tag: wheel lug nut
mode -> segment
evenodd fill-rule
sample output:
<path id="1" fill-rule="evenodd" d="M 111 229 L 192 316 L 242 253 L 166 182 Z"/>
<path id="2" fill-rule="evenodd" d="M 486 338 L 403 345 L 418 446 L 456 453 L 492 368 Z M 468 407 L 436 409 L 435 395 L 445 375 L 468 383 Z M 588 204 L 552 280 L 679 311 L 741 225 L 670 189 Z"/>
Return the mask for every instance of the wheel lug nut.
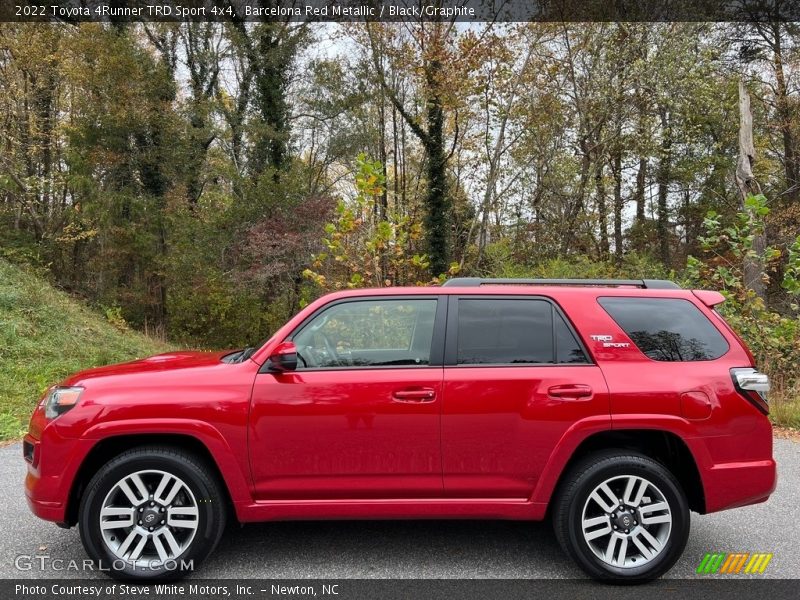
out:
<path id="1" fill-rule="evenodd" d="M 153 527 L 149 527 L 149 531 L 150 531 L 152 532 L 154 528 Z"/>
<path id="2" fill-rule="evenodd" d="M 139 525 L 142 525 L 142 521 L 140 519 L 138 522 Z"/>

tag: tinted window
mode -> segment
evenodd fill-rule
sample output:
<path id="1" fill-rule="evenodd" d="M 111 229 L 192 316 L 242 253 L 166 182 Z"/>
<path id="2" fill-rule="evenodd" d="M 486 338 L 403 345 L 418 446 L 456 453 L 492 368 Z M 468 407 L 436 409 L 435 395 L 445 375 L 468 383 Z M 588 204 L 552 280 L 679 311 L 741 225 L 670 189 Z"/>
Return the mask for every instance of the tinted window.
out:
<path id="1" fill-rule="evenodd" d="M 349 301 L 334 305 L 316 316 L 292 338 L 299 351 L 298 369 L 306 368 L 337 367 L 423 366 L 429 364 L 437 299 L 386 300 Z"/>
<path id="2" fill-rule="evenodd" d="M 651 359 L 661 361 L 694 361 L 715 359 L 723 355 L 729 349 L 725 339 L 698 308 L 688 301 L 679 299 L 645 298 L 606 298 L 598 299 L 601 305 L 622 328 L 641 351 Z"/>
<path id="3" fill-rule="evenodd" d="M 553 312 L 549 302 L 538 300 L 506 299 L 458 299 L 457 364 L 505 364 L 528 363 L 552 363 L 554 354 L 553 347 Z"/>
<path id="4" fill-rule="evenodd" d="M 565 321 L 560 314 L 555 313 L 554 318 L 556 353 L 556 362 L 561 363 L 588 363 L 585 353 Z"/>

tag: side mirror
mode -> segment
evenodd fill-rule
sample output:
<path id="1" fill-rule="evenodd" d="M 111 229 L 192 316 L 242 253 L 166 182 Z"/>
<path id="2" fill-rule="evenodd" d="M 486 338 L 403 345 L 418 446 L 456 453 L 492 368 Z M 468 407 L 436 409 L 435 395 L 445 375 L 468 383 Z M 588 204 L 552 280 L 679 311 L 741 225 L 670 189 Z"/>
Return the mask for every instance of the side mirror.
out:
<path id="1" fill-rule="evenodd" d="M 278 345 L 274 350 L 264 365 L 269 372 L 277 373 L 281 373 L 289 371 L 294 371 L 297 367 L 298 362 L 296 345 L 289 340 Z"/>

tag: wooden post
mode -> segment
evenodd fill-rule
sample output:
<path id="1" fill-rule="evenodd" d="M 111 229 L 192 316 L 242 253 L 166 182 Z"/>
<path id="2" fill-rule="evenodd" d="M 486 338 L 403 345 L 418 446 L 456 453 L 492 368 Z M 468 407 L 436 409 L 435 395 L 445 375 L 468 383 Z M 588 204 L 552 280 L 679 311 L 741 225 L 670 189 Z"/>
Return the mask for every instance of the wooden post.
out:
<path id="1" fill-rule="evenodd" d="M 750 102 L 750 96 L 744 84 L 743 78 L 739 80 L 739 111 L 740 115 L 739 140 L 739 155 L 735 175 L 736 183 L 739 189 L 743 208 L 746 198 L 750 195 L 756 195 L 761 193 L 760 187 L 754 176 L 752 168 L 755 158 L 755 150 L 753 138 L 753 120 Z M 745 257 L 743 264 L 743 277 L 745 286 L 755 292 L 758 297 L 765 300 L 765 284 L 762 277 L 761 259 L 764 253 L 766 245 L 764 232 L 757 234 L 753 242 L 753 250 L 758 257 Z"/>

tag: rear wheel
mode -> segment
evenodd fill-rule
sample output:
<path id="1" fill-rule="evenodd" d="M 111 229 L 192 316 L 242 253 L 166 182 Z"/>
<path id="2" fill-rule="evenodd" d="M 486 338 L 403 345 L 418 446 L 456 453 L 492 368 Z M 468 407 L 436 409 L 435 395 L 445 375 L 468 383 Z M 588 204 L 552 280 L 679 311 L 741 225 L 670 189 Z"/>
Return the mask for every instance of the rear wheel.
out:
<path id="1" fill-rule="evenodd" d="M 688 539 L 690 516 L 686 497 L 675 477 L 661 464 L 643 455 L 625 451 L 615 451 L 592 455 L 577 465 L 567 474 L 555 500 L 553 515 L 555 533 L 562 547 L 586 573 L 596 579 L 621 583 L 639 583 L 659 577 L 672 567 L 680 556 Z"/>
<path id="2" fill-rule="evenodd" d="M 169 447 L 142 447 L 121 454 L 102 467 L 89 484 L 80 504 L 79 527 L 83 544 L 89 556 L 114 577 L 128 579 L 176 579 L 191 571 L 214 549 L 224 529 L 225 519 L 225 500 L 215 476 L 205 463 L 193 455 Z"/>

